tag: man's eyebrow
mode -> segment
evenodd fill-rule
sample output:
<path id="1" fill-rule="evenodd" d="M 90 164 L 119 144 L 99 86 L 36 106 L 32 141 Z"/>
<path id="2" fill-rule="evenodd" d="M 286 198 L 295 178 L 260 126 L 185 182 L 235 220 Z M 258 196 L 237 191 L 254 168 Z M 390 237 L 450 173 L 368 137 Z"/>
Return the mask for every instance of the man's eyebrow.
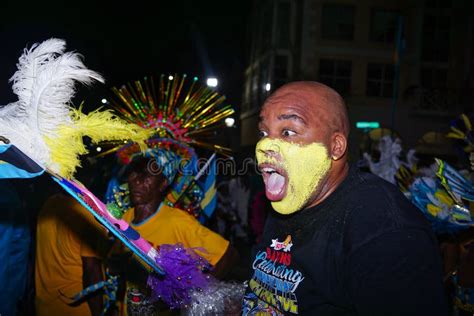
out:
<path id="1" fill-rule="evenodd" d="M 306 123 L 304 119 L 298 115 L 294 114 L 282 114 L 277 117 L 279 121 L 280 120 L 295 120 L 299 121 L 304 124 L 306 125 Z"/>

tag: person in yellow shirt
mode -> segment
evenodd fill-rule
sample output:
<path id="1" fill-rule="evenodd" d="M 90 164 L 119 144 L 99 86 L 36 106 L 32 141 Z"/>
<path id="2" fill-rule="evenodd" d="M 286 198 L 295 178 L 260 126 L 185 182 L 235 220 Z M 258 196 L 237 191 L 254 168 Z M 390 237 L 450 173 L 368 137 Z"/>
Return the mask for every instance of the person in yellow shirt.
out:
<path id="1" fill-rule="evenodd" d="M 130 194 L 130 199 L 134 207 L 127 211 L 123 217 L 140 235 L 155 247 L 165 244 L 174 244 L 181 243 L 184 247 L 193 249 L 213 266 L 210 273 L 220 279 L 224 278 L 237 260 L 238 256 L 236 249 L 223 237 L 204 226 L 194 217 L 183 210 L 171 207 L 164 203 L 168 187 L 173 178 L 165 173 L 154 173 L 150 165 L 154 158 L 148 158 L 138 157 L 128 167 L 127 177 Z M 147 299 L 146 278 L 147 273 L 134 260 L 129 263 L 126 274 L 127 284 L 126 296 L 125 300 L 129 314 L 152 315 L 158 310 L 167 310 L 166 306 L 149 303 Z"/>
<path id="2" fill-rule="evenodd" d="M 48 316 L 61 315 L 74 316 L 101 315 L 103 306 L 101 290 L 93 294 L 85 301 L 70 305 L 70 298 L 87 287 L 103 280 L 102 264 L 99 244 L 101 240 L 105 240 L 105 231 L 89 212 L 78 202 L 73 197 L 61 192 L 50 196 L 41 209 L 38 215 L 36 238 L 35 283 L 36 290 L 35 307 L 37 316 Z"/>

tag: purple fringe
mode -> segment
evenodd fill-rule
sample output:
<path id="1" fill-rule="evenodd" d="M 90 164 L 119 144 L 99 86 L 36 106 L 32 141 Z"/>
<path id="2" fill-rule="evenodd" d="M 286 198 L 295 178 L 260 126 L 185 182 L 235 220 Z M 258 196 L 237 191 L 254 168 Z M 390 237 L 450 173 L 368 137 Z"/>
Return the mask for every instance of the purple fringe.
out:
<path id="1" fill-rule="evenodd" d="M 151 301 L 163 300 L 172 309 L 187 307 L 191 302 L 191 293 L 194 291 L 203 291 L 211 282 L 211 276 L 205 272 L 211 270 L 211 265 L 203 258 L 196 253 L 192 249 L 186 248 L 181 244 L 174 245 L 161 245 L 159 251 L 159 256 L 156 260 L 157 264 L 165 270 L 165 275 L 149 274 L 147 284 L 151 290 Z"/>

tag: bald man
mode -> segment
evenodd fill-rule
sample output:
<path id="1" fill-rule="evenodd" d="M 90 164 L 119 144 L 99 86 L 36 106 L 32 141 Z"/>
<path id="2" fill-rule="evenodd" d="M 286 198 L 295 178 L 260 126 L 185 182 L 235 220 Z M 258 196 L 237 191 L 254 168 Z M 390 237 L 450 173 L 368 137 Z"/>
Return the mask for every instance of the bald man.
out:
<path id="1" fill-rule="evenodd" d="M 259 128 L 261 138 L 256 147 L 257 162 L 265 183 L 265 192 L 275 211 L 268 216 L 261 241 L 257 246 L 252 261 L 253 275 L 249 282 L 243 305 L 244 315 L 388 315 L 448 315 L 448 310 L 442 283 L 442 271 L 437 242 L 428 223 L 420 212 L 391 184 L 373 175 L 362 173 L 347 163 L 347 140 L 349 132 L 349 121 L 344 102 L 339 94 L 325 85 L 315 82 L 294 82 L 282 86 L 268 98 L 261 109 Z"/>

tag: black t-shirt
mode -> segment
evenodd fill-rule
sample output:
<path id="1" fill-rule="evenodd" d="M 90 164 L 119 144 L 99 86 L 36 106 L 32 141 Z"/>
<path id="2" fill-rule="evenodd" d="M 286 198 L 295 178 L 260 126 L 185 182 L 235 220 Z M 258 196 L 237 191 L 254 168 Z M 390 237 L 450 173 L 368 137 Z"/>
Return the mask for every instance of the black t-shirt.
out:
<path id="1" fill-rule="evenodd" d="M 254 273 L 249 282 L 243 305 L 243 315 L 249 315 L 260 313 L 274 315 L 394 315 L 449 315 L 443 286 L 441 259 L 437 242 L 429 224 L 421 213 L 395 186 L 376 176 L 358 171 L 356 167 L 351 167 L 348 176 L 330 196 L 317 206 L 284 216 L 273 212 L 267 218 L 262 239 L 255 249 L 252 264 Z"/>

